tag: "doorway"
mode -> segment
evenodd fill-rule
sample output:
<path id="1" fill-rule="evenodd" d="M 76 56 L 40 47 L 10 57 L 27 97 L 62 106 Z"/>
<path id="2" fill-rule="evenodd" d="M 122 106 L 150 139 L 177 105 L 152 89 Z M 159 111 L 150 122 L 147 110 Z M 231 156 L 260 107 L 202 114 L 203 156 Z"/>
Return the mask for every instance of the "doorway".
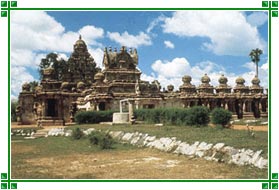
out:
<path id="1" fill-rule="evenodd" d="M 57 100 L 53 99 L 47 99 L 47 111 L 46 109 L 47 116 L 56 117 L 57 115 L 57 111 L 56 107 L 57 103 Z"/>

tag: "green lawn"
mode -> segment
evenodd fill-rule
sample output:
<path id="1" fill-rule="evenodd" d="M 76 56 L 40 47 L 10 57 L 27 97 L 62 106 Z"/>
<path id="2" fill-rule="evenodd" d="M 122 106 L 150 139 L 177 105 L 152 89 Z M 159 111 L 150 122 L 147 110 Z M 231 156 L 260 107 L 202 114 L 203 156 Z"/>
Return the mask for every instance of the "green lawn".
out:
<path id="1" fill-rule="evenodd" d="M 268 147 L 268 132 L 255 131 L 255 137 L 251 137 L 246 130 L 219 129 L 208 127 L 203 127 L 199 128 L 184 126 L 164 126 L 160 127 L 152 125 L 141 124 L 133 125 L 113 125 L 87 124 L 81 125 L 74 125 L 67 127 L 72 129 L 78 127 L 85 129 L 88 128 L 94 128 L 104 130 L 131 132 L 136 132 L 147 133 L 150 135 L 154 135 L 157 137 L 177 137 L 177 139 L 190 143 L 197 141 L 209 143 L 213 143 L 213 144 L 222 142 L 227 145 L 232 146 L 236 148 L 243 148 L 255 150 L 263 150 L 263 156 L 267 159 Z"/>
<path id="2" fill-rule="evenodd" d="M 159 179 L 182 178 L 186 179 L 197 178 L 220 178 L 243 179 L 247 178 L 262 179 L 267 178 L 267 169 L 263 170 L 248 166 L 238 166 L 222 163 L 212 162 L 199 158 L 194 159 L 183 156 L 161 152 L 157 150 L 145 148 L 139 148 L 126 144 L 115 144 L 114 149 L 102 150 L 97 146 L 90 144 L 88 138 L 84 138 L 79 140 L 74 140 L 70 137 L 52 137 L 29 140 L 25 140 L 21 137 L 12 137 L 12 155 L 11 159 L 12 163 L 12 178 L 17 179 L 39 179 L 54 178 L 58 179 L 69 178 L 80 179 L 78 178 L 101 179 L 111 178 L 118 179 L 139 179 L 143 178 Z M 170 160 L 175 160 L 180 162 L 177 167 L 171 168 L 161 168 Z M 146 158 L 159 158 L 159 161 L 146 162 Z"/>

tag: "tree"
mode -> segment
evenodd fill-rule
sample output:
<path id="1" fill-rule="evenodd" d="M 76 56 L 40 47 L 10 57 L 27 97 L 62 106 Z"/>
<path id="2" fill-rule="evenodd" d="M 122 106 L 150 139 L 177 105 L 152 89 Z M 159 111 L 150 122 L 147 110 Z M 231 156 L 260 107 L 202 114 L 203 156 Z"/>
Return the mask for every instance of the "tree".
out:
<path id="1" fill-rule="evenodd" d="M 249 55 L 251 58 L 252 62 L 254 62 L 256 66 L 256 77 L 258 77 L 258 63 L 260 60 L 260 56 L 263 52 L 261 49 L 257 48 L 256 49 L 252 49 L 252 50 Z"/>
<path id="2" fill-rule="evenodd" d="M 54 53 L 49 53 L 46 57 L 46 58 L 41 59 L 41 63 L 39 65 L 39 69 L 40 79 L 42 79 L 43 75 L 43 70 L 49 67 L 52 67 L 54 70 L 54 75 L 55 79 L 60 80 L 62 79 L 64 73 L 67 71 L 68 67 L 67 62 L 63 59 L 58 57 L 58 54 Z"/>
<path id="3" fill-rule="evenodd" d="M 16 100 L 12 100 L 11 103 L 11 120 L 12 122 L 16 122 L 17 120 L 16 112 L 16 108 L 18 104 L 18 101 Z"/>
<path id="4" fill-rule="evenodd" d="M 38 81 L 31 81 L 33 82 L 29 82 L 31 92 L 34 92 L 36 87 L 39 85 Z"/>

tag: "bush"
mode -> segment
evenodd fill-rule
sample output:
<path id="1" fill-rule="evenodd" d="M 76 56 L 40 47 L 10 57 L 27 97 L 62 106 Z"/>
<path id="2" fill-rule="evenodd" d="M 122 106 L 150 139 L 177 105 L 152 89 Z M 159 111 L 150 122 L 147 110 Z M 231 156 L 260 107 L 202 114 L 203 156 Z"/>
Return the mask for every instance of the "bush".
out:
<path id="1" fill-rule="evenodd" d="M 73 139 L 77 140 L 81 139 L 84 135 L 83 131 L 79 128 L 75 128 L 72 133 L 72 135 Z"/>
<path id="2" fill-rule="evenodd" d="M 143 109 L 135 110 L 135 116 L 137 120 L 141 120 L 147 123 L 163 123 L 171 125 L 191 125 L 198 126 L 207 125 L 209 122 L 209 112 L 208 108 L 200 106 L 196 106 L 198 107 L 193 107 L 188 109 L 178 108 L 165 108 L 147 109 Z"/>
<path id="3" fill-rule="evenodd" d="M 223 126 L 224 127 L 228 124 L 232 117 L 232 113 L 229 111 L 222 108 L 215 108 L 211 113 L 211 119 L 213 124 L 218 124 Z"/>
<path id="4" fill-rule="evenodd" d="M 89 135 L 89 139 L 90 143 L 94 145 L 98 145 L 101 149 L 111 149 L 114 142 L 112 138 L 109 134 L 105 134 L 98 131 L 92 131 Z"/>
<path id="5" fill-rule="evenodd" d="M 197 126 L 197 127 L 206 126 L 209 122 L 210 121 L 209 114 L 209 109 L 207 107 L 201 106 L 196 106 L 191 108 L 190 108 L 187 115 L 185 121 L 186 119 L 186 125 Z"/>
<path id="6" fill-rule="evenodd" d="M 182 114 L 177 114 L 183 112 L 185 115 L 185 109 L 177 108 L 157 108 L 155 109 L 139 109 L 134 112 L 136 119 L 139 120 L 143 121 L 147 123 L 163 123 L 167 124 L 180 125 L 181 123 L 181 118 L 178 118 L 178 116 L 184 115 Z"/>
<path id="7" fill-rule="evenodd" d="M 109 110 L 107 111 L 84 111 L 78 112 L 75 116 L 75 121 L 79 124 L 83 124 L 90 123 L 92 124 L 102 122 L 111 122 L 112 120 L 113 111 Z"/>

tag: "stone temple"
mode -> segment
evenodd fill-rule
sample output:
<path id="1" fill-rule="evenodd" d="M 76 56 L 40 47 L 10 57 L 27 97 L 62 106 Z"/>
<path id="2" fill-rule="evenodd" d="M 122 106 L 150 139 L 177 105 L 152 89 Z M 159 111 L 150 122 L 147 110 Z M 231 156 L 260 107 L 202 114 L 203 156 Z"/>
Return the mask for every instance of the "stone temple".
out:
<path id="1" fill-rule="evenodd" d="M 109 48 L 104 48 L 103 65 L 103 70 L 98 69 L 94 60 L 88 51 L 86 43 L 80 37 L 74 45 L 73 51 L 66 63 L 67 67 L 67 71 L 63 73 L 60 79 L 54 78 L 55 69 L 51 66 L 42 70 L 42 78 L 39 85 L 32 92 L 29 83 L 22 84 L 22 91 L 19 95 L 19 104 L 16 110 L 17 114 L 17 119 L 19 124 L 34 124 L 38 123 L 43 126 L 54 125 L 63 125 L 67 122 L 73 121 L 73 116 L 79 109 L 92 110 L 113 110 L 118 111 L 120 100 L 127 99 L 133 101 L 133 105 L 135 109 L 144 108 L 153 109 L 151 108 L 180 107 L 185 108 L 197 105 L 207 106 L 210 110 L 216 107 L 222 107 L 231 111 L 235 117 L 239 118 L 248 117 L 267 117 L 268 113 L 268 99 L 267 94 L 263 93 L 263 87 L 260 86 L 260 81 L 258 77 L 253 78 L 252 82 L 252 86 L 245 86 L 245 80 L 241 77 L 237 78 L 235 87 L 231 87 L 227 84 L 228 80 L 224 75 L 220 76 L 219 81 L 219 85 L 214 87 L 210 83 L 210 77 L 206 74 L 202 75 L 200 85 L 196 86 L 191 83 L 191 76 L 185 75 L 182 79 L 182 83 L 178 91 L 174 91 L 174 86 L 170 84 L 167 88 L 162 90 L 159 81 L 148 82 L 141 80 L 141 71 L 137 68 L 139 57 L 136 49 L 127 49 L 122 46 L 120 50 Z"/>

